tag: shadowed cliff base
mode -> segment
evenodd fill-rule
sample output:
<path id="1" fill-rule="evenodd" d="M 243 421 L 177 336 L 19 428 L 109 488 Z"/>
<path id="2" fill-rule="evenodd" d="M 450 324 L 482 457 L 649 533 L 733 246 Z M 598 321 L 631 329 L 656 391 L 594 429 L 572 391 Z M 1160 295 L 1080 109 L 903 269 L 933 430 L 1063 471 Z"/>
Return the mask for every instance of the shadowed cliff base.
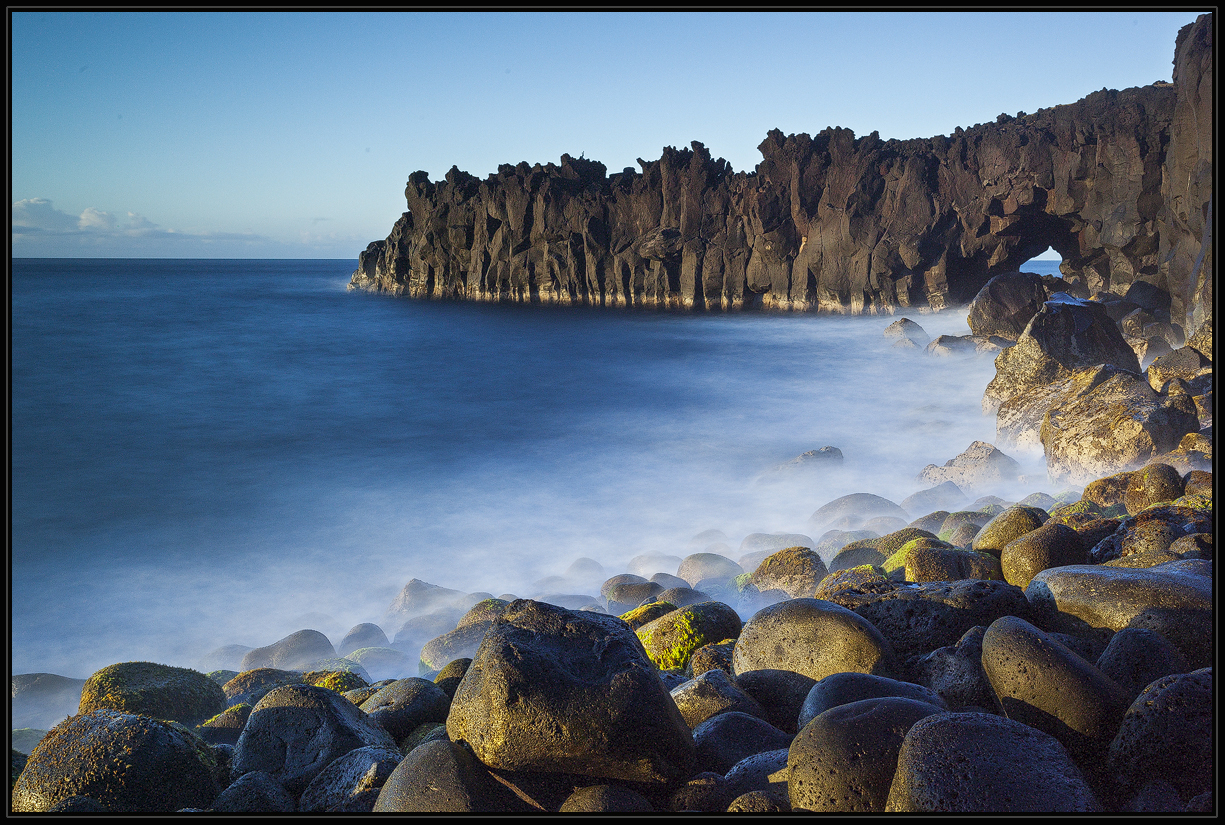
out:
<path id="1" fill-rule="evenodd" d="M 938 309 L 967 303 L 992 276 L 1013 270 L 1051 246 L 1063 257 L 1062 276 L 1090 292 L 1124 293 L 1136 280 L 1152 284 L 1170 294 L 1172 319 L 1194 327 L 1211 313 L 1212 75 L 1212 15 L 1207 13 L 1178 33 L 1172 81 L 1119 91 L 1103 89 L 1080 100 L 927 139 L 881 141 L 877 133 L 858 138 L 848 129 L 828 128 L 813 137 L 771 131 L 759 147 L 764 159 L 753 172 L 737 173 L 695 141 L 688 150 L 666 147 L 661 158 L 608 176 L 604 164 L 563 154 L 560 165 L 504 165 L 483 181 L 453 167 L 443 181 L 431 182 L 424 171 L 411 174 L 405 192 L 408 208 L 385 238 L 362 251 L 350 286 L 419 298 L 706 310 L 768 309 L 849 313 L 892 313 L 898 308 Z"/>

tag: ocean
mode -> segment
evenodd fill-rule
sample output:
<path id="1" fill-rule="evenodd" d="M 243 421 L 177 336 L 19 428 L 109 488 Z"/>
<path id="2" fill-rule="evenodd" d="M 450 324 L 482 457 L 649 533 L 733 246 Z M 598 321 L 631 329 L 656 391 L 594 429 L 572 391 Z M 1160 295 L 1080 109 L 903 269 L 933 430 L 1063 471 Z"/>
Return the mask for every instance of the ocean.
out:
<path id="1" fill-rule="evenodd" d="M 900 316 L 917 322 L 932 336 L 969 334 L 964 310 L 853 317 L 794 314 L 697 314 L 417 301 L 346 291 L 352 260 L 16 259 L 11 277 L 11 663 L 14 673 L 45 672 L 80 678 L 114 662 L 145 660 L 190 667 L 222 644 L 266 645 L 308 626 L 336 641 L 357 622 L 377 622 L 400 589 L 413 578 L 460 590 L 528 596 L 579 557 L 595 558 L 612 576 L 642 552 L 688 555 L 692 536 L 715 528 L 727 535 L 733 560 L 742 537 L 755 532 L 809 533 L 811 512 L 839 495 L 868 491 L 897 501 L 921 489 L 914 476 L 928 464 L 944 464 L 977 440 L 994 441 L 994 418 L 981 415 L 981 393 L 995 373 L 991 356 L 940 357 L 892 348 L 881 332 Z M 828 444 L 845 455 L 839 468 L 804 474 L 770 472 L 790 459 Z M 1041 477 L 1041 455 L 1008 453 Z M 1057 274 L 1057 262 L 1033 261 L 1026 270 Z M 1058 490 L 1032 483 L 1002 496 Z"/>

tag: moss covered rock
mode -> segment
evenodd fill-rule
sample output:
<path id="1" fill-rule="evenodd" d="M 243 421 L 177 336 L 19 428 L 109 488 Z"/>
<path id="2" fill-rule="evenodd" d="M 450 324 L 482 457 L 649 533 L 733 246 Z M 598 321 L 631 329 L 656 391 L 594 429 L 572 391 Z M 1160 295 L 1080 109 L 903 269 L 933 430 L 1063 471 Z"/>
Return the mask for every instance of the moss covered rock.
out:
<path id="1" fill-rule="evenodd" d="M 793 546 L 778 551 L 763 560 L 751 575 L 751 581 L 759 592 L 774 589 L 784 590 L 791 598 L 812 597 L 821 580 L 828 574 L 826 566 L 819 555 L 809 547 Z"/>
<path id="2" fill-rule="evenodd" d="M 638 628 L 635 632 L 651 660 L 661 669 L 684 668 L 693 652 L 700 647 L 738 636 L 741 629 L 741 621 L 735 610 L 722 602 L 705 602 L 670 612 Z"/>
<path id="3" fill-rule="evenodd" d="M 1009 508 L 996 516 L 981 529 L 971 544 L 973 550 L 988 552 L 997 557 L 1006 545 L 1017 538 L 1042 526 L 1049 519 L 1049 514 L 1040 508 L 1017 505 Z"/>
<path id="4" fill-rule="evenodd" d="M 655 601 L 635 608 L 625 613 L 619 617 L 635 630 L 677 609 L 676 605 L 666 601 Z"/>
<path id="5" fill-rule="evenodd" d="M 219 766 L 210 746 L 179 724 L 109 709 L 99 709 L 70 718 L 50 731 L 33 751 L 11 794 L 13 812 L 45 812 L 59 802 L 74 796 L 89 796 L 111 812 L 171 812 L 186 808 L 208 808 L 221 789 Z"/>
<path id="6" fill-rule="evenodd" d="M 227 705 L 226 693 L 217 683 L 195 670 L 147 662 L 127 662 L 108 666 L 91 675 L 82 689 L 79 713 L 88 713 L 99 708 L 144 715 L 159 719 L 195 724 L 224 710 Z"/>

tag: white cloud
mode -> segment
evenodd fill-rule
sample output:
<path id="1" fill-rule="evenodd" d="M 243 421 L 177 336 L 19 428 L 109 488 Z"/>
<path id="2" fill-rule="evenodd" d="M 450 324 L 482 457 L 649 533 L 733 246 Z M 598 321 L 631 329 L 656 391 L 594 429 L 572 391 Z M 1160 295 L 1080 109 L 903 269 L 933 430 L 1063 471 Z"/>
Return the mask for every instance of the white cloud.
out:
<path id="1" fill-rule="evenodd" d="M 93 229 L 112 230 L 116 228 L 116 221 L 113 215 L 96 209 L 93 207 L 87 207 L 81 214 L 79 218 L 79 228 L 83 230 Z"/>
<path id="2" fill-rule="evenodd" d="M 14 235 L 30 233 L 71 231 L 79 228 L 79 218 L 69 215 L 54 208 L 51 201 L 43 198 L 33 198 L 14 202 L 12 210 L 12 225 Z"/>

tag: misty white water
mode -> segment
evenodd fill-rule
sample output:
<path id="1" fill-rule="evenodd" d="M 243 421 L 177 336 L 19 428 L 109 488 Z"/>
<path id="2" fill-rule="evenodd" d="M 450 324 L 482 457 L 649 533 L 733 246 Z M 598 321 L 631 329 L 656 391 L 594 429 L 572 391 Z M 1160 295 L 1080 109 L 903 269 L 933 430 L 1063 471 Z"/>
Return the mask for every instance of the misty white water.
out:
<path id="1" fill-rule="evenodd" d="M 991 356 L 939 358 L 894 348 L 881 332 L 898 317 L 910 317 L 931 334 L 968 334 L 964 311 L 860 317 L 748 314 L 709 315 L 428 303 L 346 291 L 350 261 L 15 260 L 12 284 L 12 672 L 50 672 L 81 678 L 110 663 L 142 659 L 192 667 L 209 651 L 224 644 L 267 645 L 304 626 L 324 631 L 335 642 L 358 622 L 377 622 L 402 586 L 413 577 L 458 590 L 532 596 L 532 583 L 589 556 L 614 574 L 642 552 L 688 555 L 690 537 L 709 529 L 723 530 L 733 551 L 749 532 L 814 534 L 806 519 L 820 506 L 847 492 L 870 492 L 898 501 L 922 488 L 914 478 L 928 463 L 943 464 L 977 440 L 994 441 L 994 419 L 981 414 L 982 391 L 995 372 Z M 763 471 L 828 444 L 845 455 L 841 470 L 757 482 Z M 996 491 L 1014 499 L 1051 486 L 1032 484 Z M 1041 456 L 1009 453 L 1041 478 Z M 1032 261 L 1028 270 L 1054 273 L 1055 265 Z"/>

